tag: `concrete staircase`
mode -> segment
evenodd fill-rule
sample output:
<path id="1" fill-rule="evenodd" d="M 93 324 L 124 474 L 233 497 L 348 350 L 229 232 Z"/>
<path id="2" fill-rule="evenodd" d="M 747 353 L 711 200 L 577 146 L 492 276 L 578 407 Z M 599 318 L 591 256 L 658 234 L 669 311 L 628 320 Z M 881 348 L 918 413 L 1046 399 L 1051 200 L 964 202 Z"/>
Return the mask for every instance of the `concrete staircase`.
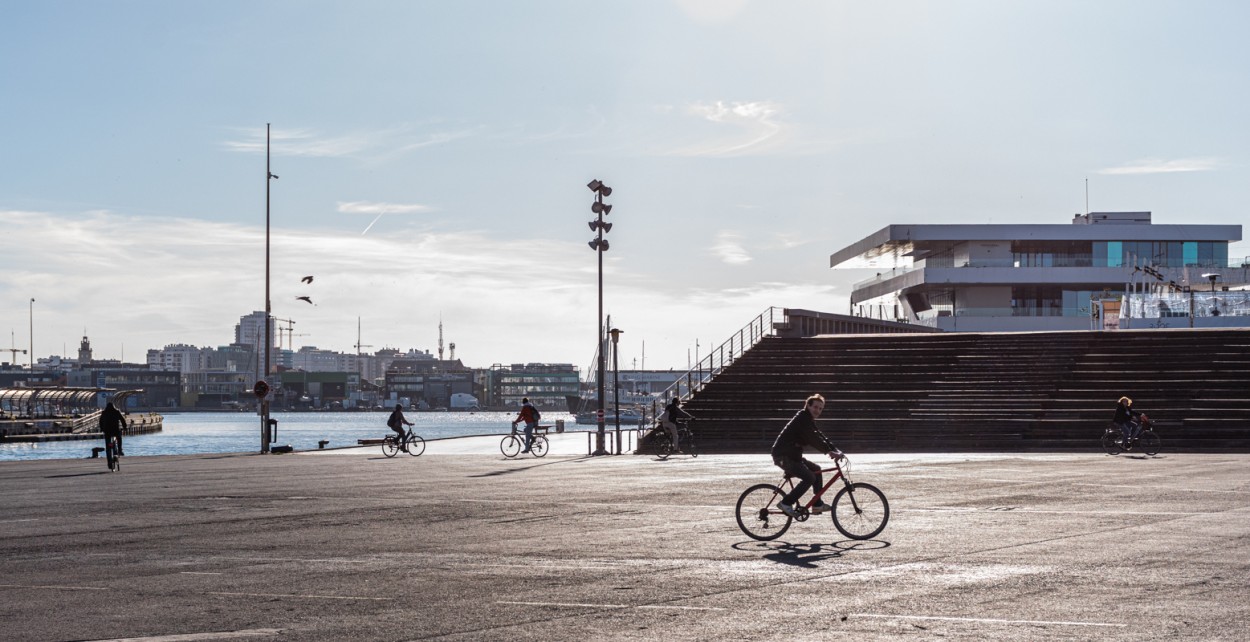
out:
<path id="1" fill-rule="evenodd" d="M 1151 416 L 1167 450 L 1250 451 L 1250 330 L 1203 329 L 1094 332 L 843 335 L 802 338 L 767 337 L 728 367 L 684 405 L 698 420 L 695 425 L 701 447 L 710 452 L 767 452 L 778 431 L 813 391 L 825 395 L 829 403 L 818 424 L 836 445 L 849 452 L 958 451 L 1086 451 L 1098 449 L 1098 440 L 1121 394 L 1134 399 L 1134 408 Z"/>

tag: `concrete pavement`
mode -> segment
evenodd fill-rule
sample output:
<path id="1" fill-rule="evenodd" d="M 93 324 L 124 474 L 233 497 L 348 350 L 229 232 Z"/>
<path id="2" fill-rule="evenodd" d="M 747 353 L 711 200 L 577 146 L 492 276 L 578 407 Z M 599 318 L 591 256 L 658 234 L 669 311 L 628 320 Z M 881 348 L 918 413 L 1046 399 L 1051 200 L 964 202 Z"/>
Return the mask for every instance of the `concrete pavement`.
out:
<path id="1" fill-rule="evenodd" d="M 733 519 L 734 502 L 747 485 L 779 477 L 765 455 L 678 456 L 664 462 L 641 456 L 588 457 L 578 453 L 506 460 L 497 451 L 439 455 L 434 441 L 425 456 L 384 458 L 376 447 L 306 454 L 174 456 L 124 459 L 122 473 L 108 474 L 102 460 L 21 461 L 0 463 L 0 638 L 7 640 L 311 640 L 926 639 L 1061 640 L 1248 639 L 1250 617 L 1250 456 L 1182 454 L 1151 458 L 1082 454 L 1042 455 L 852 455 L 853 478 L 881 486 L 891 501 L 892 520 L 878 540 L 845 541 L 825 517 L 794 525 L 782 539 L 761 544 L 742 535 Z"/>

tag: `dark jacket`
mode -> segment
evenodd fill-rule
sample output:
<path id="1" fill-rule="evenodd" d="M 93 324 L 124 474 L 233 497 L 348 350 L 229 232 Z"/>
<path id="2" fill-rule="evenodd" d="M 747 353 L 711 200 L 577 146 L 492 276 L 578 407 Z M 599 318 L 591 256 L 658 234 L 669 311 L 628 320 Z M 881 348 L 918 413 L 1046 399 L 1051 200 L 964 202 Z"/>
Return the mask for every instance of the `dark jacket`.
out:
<path id="1" fill-rule="evenodd" d="M 820 431 L 816 426 L 815 421 L 807 409 L 803 407 L 782 430 L 778 436 L 772 448 L 772 457 L 783 457 L 796 460 L 802 458 L 804 444 L 825 453 L 837 450 Z"/>
<path id="2" fill-rule="evenodd" d="M 1113 421 L 1114 423 L 1123 425 L 1129 423 L 1141 415 L 1140 412 L 1133 410 L 1129 407 L 1122 404 L 1117 404 L 1116 412 Z"/>
<path id="3" fill-rule="evenodd" d="M 106 435 L 114 435 L 120 433 L 121 428 L 125 426 L 125 419 L 121 412 L 110 403 L 102 412 L 99 421 L 101 432 Z"/>
<path id="4" fill-rule="evenodd" d="M 668 414 L 668 419 L 671 421 L 675 421 L 682 418 L 694 418 L 690 414 L 681 409 L 678 400 L 675 398 L 669 402 L 665 409 Z"/>

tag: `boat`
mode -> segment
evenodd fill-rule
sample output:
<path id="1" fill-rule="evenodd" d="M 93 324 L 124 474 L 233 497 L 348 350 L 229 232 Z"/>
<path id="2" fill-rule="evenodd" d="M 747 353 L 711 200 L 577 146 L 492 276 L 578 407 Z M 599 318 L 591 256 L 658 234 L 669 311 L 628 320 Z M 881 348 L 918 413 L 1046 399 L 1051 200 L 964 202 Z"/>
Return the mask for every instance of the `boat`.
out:
<path id="1" fill-rule="evenodd" d="M 633 426 L 640 425 L 643 420 L 643 414 L 637 410 L 629 409 L 621 409 L 619 413 L 619 423 L 623 425 L 627 424 Z M 597 425 L 598 421 L 598 413 L 593 411 L 576 413 L 576 423 L 580 425 Z M 613 426 L 616 425 L 618 415 L 610 411 L 605 414 L 605 424 Z"/>

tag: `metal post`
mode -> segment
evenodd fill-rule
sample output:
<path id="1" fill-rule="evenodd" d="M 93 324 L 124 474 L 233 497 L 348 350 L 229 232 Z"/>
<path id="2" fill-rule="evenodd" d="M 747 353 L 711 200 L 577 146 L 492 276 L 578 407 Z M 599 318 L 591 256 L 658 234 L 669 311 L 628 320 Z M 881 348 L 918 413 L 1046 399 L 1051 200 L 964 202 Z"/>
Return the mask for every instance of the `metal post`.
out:
<path id="1" fill-rule="evenodd" d="M 619 335 L 623 332 L 616 328 L 611 328 L 610 332 L 612 339 L 613 367 L 614 406 L 615 418 L 616 454 L 620 454 L 622 450 L 619 408 L 619 398 L 620 392 L 618 362 L 618 347 Z"/>
<path id="2" fill-rule="evenodd" d="M 594 455 L 604 455 L 608 454 L 605 448 L 605 359 L 604 350 L 605 344 L 603 314 L 603 287 L 602 210 L 598 214 L 598 237 L 599 245 L 597 249 L 598 263 L 598 323 L 597 332 L 598 346 L 597 398 L 598 402 L 596 444 Z M 596 198 L 598 203 L 602 203 L 602 194 L 596 191 Z"/>
<path id="3" fill-rule="evenodd" d="M 266 132 L 266 226 L 265 249 L 265 320 L 263 332 L 263 338 L 258 338 L 258 346 L 264 344 L 264 379 L 268 378 L 270 371 L 270 348 L 269 344 L 271 308 L 270 291 L 270 181 L 275 176 L 271 173 L 270 162 L 270 124 L 267 123 Z M 270 443 L 268 426 L 269 416 L 269 401 L 267 396 L 260 398 L 261 434 L 261 453 L 268 453 L 270 449 Z"/>
<path id="4" fill-rule="evenodd" d="M 30 355 L 29 359 L 31 372 L 33 378 L 33 363 L 35 351 L 33 345 L 33 304 L 36 300 L 31 297 L 29 306 L 30 310 L 29 312 L 30 326 Z"/>

